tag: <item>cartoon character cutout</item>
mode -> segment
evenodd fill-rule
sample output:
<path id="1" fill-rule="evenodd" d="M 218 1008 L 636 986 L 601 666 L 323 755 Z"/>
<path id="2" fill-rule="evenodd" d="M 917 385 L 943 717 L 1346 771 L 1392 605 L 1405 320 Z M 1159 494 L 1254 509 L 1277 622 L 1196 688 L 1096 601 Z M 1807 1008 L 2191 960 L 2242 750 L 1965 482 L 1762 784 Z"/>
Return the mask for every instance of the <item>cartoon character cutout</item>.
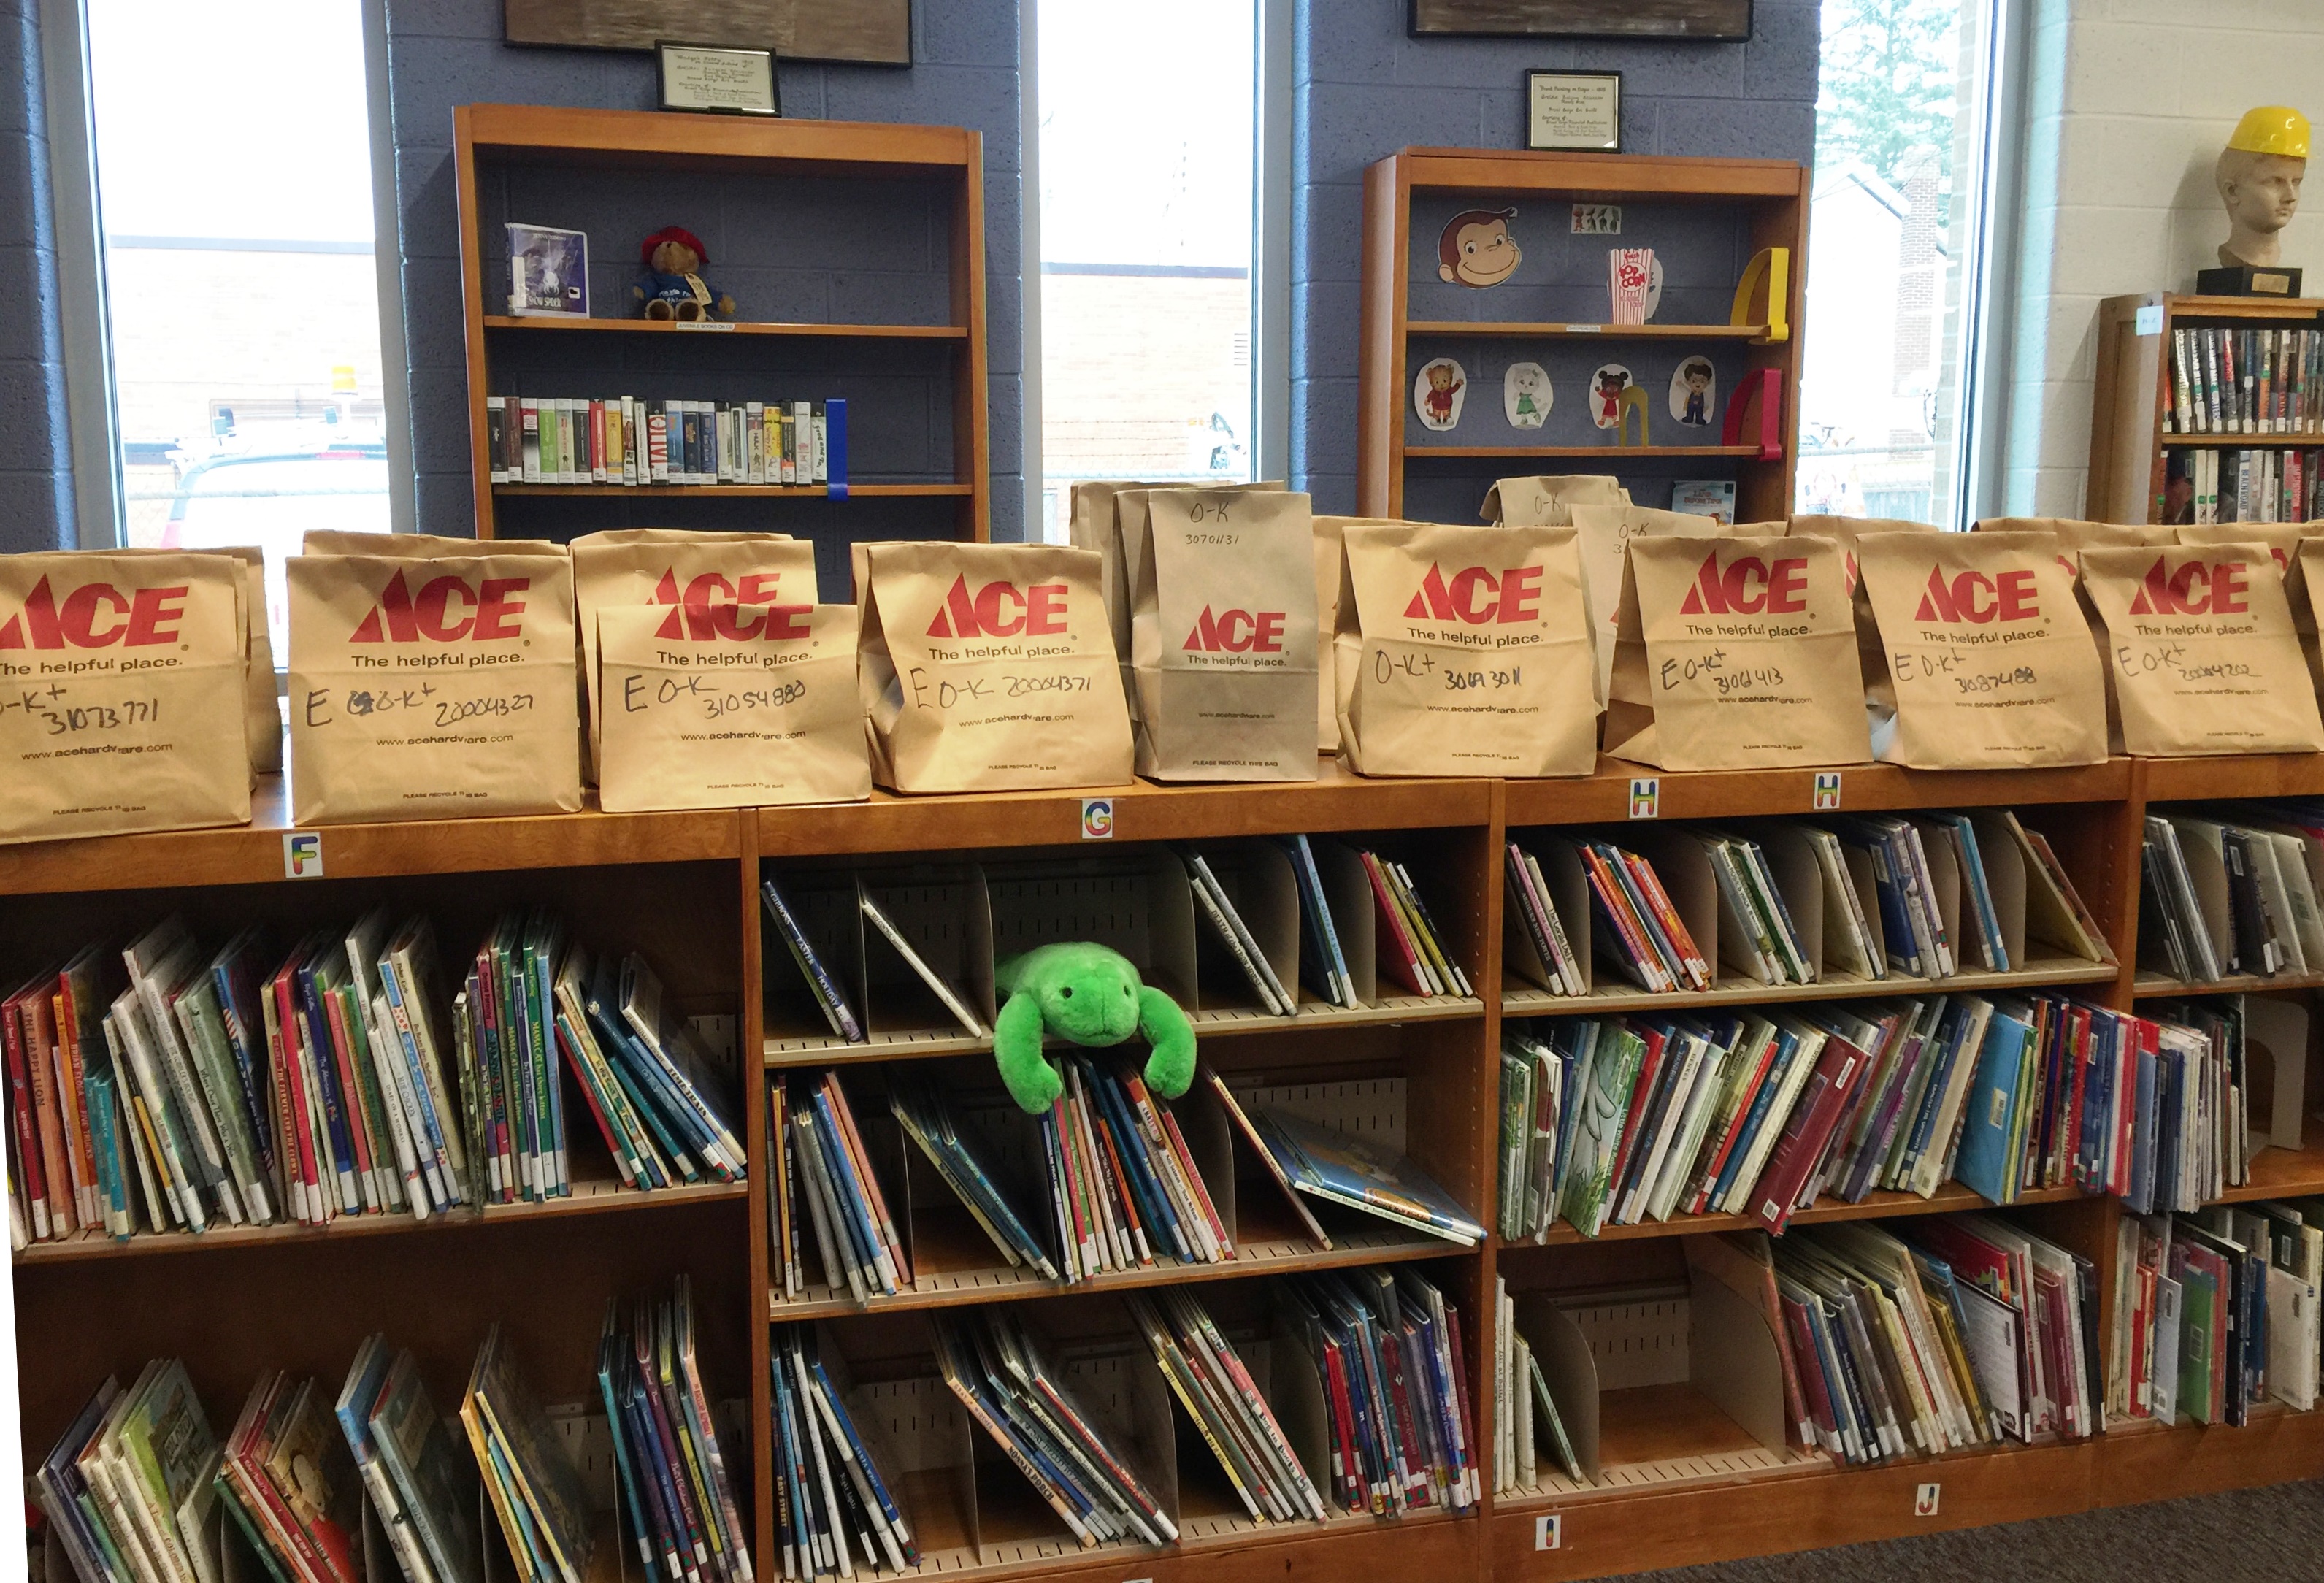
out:
<path id="1" fill-rule="evenodd" d="M 1554 393 L 1546 370 L 1538 363 L 1524 362 L 1509 365 L 1504 375 L 1504 410 L 1511 428 L 1521 430 L 1536 430 L 1542 428 L 1554 401 Z"/>
<path id="2" fill-rule="evenodd" d="M 1415 379 L 1414 403 L 1416 414 L 1425 428 L 1434 432 L 1446 432 L 1456 427 L 1464 403 L 1467 382 L 1464 368 L 1453 359 L 1445 356 L 1425 364 Z"/>
<path id="3" fill-rule="evenodd" d="M 1592 414 L 1594 425 L 1602 429 L 1618 428 L 1620 422 L 1622 392 L 1635 382 L 1630 370 L 1622 365 L 1610 364 L 1600 366 L 1592 375 L 1591 387 L 1593 400 Z"/>
<path id="4" fill-rule="evenodd" d="M 1508 223 L 1517 212 L 1512 207 L 1499 210 L 1472 210 L 1455 215 L 1441 232 L 1438 247 L 1440 259 L 1439 274 L 1443 281 L 1480 289 L 1496 286 L 1509 279 L 1521 262 L 1522 253 L 1509 233 Z"/>
<path id="5" fill-rule="evenodd" d="M 1709 428 L 1716 400 L 1716 369 L 1708 357 L 1692 354 L 1680 363 L 1673 374 L 1669 395 L 1670 414 L 1680 423 L 1692 427 Z"/>

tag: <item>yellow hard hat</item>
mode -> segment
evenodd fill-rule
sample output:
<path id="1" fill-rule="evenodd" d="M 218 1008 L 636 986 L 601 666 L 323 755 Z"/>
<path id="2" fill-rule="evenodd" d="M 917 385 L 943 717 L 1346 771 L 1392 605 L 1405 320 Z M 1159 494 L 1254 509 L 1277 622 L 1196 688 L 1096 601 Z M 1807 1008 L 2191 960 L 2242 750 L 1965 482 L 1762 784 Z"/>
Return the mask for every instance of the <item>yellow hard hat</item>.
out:
<path id="1" fill-rule="evenodd" d="M 2253 108 L 2243 116 L 2226 145 L 2232 150 L 2302 159 L 2310 157 L 2310 124 L 2307 117 L 2295 109 L 2279 105 Z"/>

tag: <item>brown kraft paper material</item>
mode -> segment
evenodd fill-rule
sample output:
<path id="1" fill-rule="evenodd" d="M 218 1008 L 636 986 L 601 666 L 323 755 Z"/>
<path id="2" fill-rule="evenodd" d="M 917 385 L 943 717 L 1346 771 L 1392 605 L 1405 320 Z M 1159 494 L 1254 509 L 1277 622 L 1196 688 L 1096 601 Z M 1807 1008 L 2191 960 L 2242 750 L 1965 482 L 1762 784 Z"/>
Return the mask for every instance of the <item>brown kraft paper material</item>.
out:
<path id="1" fill-rule="evenodd" d="M 1641 537 L 1629 544 L 1618 615 L 1618 637 L 1605 733 L 1607 753 L 1674 770 L 1792 767 L 1865 762 L 1870 756 L 1863 688 L 1841 550 L 1830 539 L 1757 534 L 1713 538 Z"/>

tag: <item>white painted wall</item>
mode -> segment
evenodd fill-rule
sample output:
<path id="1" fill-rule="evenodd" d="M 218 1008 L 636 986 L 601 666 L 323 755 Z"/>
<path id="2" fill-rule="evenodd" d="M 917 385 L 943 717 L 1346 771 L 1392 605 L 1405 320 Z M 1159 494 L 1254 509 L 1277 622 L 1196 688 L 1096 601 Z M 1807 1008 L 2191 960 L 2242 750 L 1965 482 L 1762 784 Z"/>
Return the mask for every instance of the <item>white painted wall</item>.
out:
<path id="1" fill-rule="evenodd" d="M 2033 7 L 2024 205 L 2016 284 L 2017 309 L 2005 467 L 2010 513 L 2080 517 L 2087 477 L 2097 308 L 2103 297 L 2162 290 L 2192 290 L 2196 270 L 2211 265 L 2227 225 L 2213 186 L 2212 164 L 2236 121 L 2252 106 L 2280 103 L 2300 108 L 2324 128 L 2324 0 L 2036 0 Z M 2284 261 L 2309 271 L 2308 294 L 2324 292 L 2324 150 L 2319 148 L 2301 212 L 2284 235 Z"/>

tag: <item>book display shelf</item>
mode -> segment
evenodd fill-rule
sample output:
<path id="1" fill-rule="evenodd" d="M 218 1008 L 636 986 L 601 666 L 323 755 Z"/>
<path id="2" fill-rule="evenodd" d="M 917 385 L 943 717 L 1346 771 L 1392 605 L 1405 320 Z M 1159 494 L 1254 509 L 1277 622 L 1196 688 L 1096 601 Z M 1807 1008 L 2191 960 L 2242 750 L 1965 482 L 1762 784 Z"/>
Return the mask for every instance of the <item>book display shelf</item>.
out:
<path id="1" fill-rule="evenodd" d="M 2172 498 L 2171 481 L 2187 479 L 2195 453 L 2226 451 L 2282 455 L 2324 447 L 2324 428 L 2314 417 L 2283 424 L 2276 432 L 2251 431 L 2220 419 L 2172 428 L 2173 348 L 2183 332 L 2314 331 L 2324 329 L 2324 299 L 2202 296 L 2156 292 L 2108 298 L 2098 306 L 2088 508 L 2094 520 L 2126 523 L 2193 520 Z M 2217 520 L 2237 520 L 2233 502 L 2223 486 Z M 2260 520 L 2257 510 L 2243 512 L 2244 520 Z M 2201 357 L 2200 342 L 2190 349 L 2195 361 Z M 2299 520 L 2304 511 L 2270 520 Z"/>
<path id="2" fill-rule="evenodd" d="M 554 537 L 620 527 L 746 528 L 859 538 L 990 538 L 982 139 L 973 130 L 939 127 L 469 104 L 456 108 L 455 160 L 477 536 Z M 528 397 L 750 402 L 847 400 L 847 487 L 842 499 L 821 484 L 531 483 L 493 481 L 486 399 Z M 582 232 L 588 237 L 589 318 L 511 316 L 509 221 Z M 640 318 L 633 295 L 641 239 L 675 222 L 701 238 L 709 251 L 703 279 L 735 300 L 734 318 L 692 324 Z"/>
<path id="3" fill-rule="evenodd" d="M 1737 521 L 1780 519 L 1791 511 L 1797 444 L 1796 399 L 1809 186 L 1806 168 L 1790 161 L 1408 148 L 1370 165 L 1365 180 L 1359 391 L 1358 512 L 1367 517 L 1470 522 L 1495 478 L 1522 474 L 1613 473 L 1640 506 L 1666 508 L 1677 481 L 1733 482 Z M 1520 260 L 1496 285 L 1468 284 L 1440 251 L 1455 216 L 1503 212 Z M 1653 249 L 1662 287 L 1645 324 L 1611 324 L 1608 254 L 1613 249 Z M 1450 357 L 1465 377 L 1456 424 L 1433 429 L 1416 409 L 1416 382 L 1433 363 Z M 1624 368 L 1645 400 L 1643 444 L 1637 413 L 1603 428 L 1596 375 L 1607 364 Z M 1545 415 L 1512 418 L 1505 380 L 1523 364 L 1546 375 Z M 1716 371 L 1702 410 L 1692 423 L 1673 396 L 1681 365 L 1700 358 Z"/>
<path id="4" fill-rule="evenodd" d="M 1239 1096 L 1353 1130 L 1409 1157 L 1480 1222 L 1493 1224 L 1503 1021 L 1633 1008 L 1646 997 L 1600 993 L 1553 1001 L 1526 979 L 1503 901 L 1505 842 L 1580 825 L 1641 831 L 1634 767 L 1609 759 L 1579 781 L 1364 780 L 1325 764 L 1314 783 L 956 796 L 727 813 L 510 818 L 323 827 L 318 878 L 286 878 L 287 800 L 269 781 L 251 827 L 0 848 L 0 967 L 20 979 L 64 947 L 184 911 L 205 940 L 260 921 L 281 938 L 383 905 L 430 915 L 453 961 L 508 909 L 549 907 L 600 951 L 649 953 L 677 1009 L 735 1059 L 751 1180 L 645 1193 L 618 1187 L 577 1125 L 571 1199 L 450 1214 L 32 1245 L 15 1257 L 14 1295 L 23 1454 L 35 1466 L 107 1372 L 130 1379 L 148 1358 L 181 1357 L 215 1421 L 269 1367 L 339 1378 L 362 1339 L 379 1330 L 415 1353 L 437 1404 L 456 1404 L 480 1338 L 497 1320 L 549 1404 L 591 1403 L 606 1301 L 689 1277 L 706 1386 L 730 1404 L 759 1578 L 779 1577 L 770 1365 L 793 1324 L 811 1325 L 837 1389 L 888 1449 L 926 1577 L 1251 1583 L 1264 1578 L 1578 1578 L 2040 1516 L 2324 1474 L 2324 1414 L 2255 1407 L 2247 1428 L 2141 1423 L 2088 1437 L 1849 1468 L 1786 1444 L 1764 1324 L 1712 1283 L 1691 1282 L 1691 1237 L 1748 1225 L 1741 1215 L 1698 1215 L 1467 1249 L 1321 1205 L 1328 1250 L 1301 1227 L 1197 1083 L 1173 1109 L 1237 1250 L 1230 1262 L 1137 1265 L 1069 1285 L 1007 1265 L 887 1120 L 883 1085 L 906 1073 L 950 1091 L 964 1113 L 1006 1108 L 985 1041 L 967 1036 L 868 940 L 838 962 L 871 1036 L 848 1045 L 825 1030 L 760 902 L 761 879 L 777 877 L 805 915 L 859 881 L 991 1017 L 991 957 L 1056 937 L 1108 939 L 1190 1011 L 1204 1066 Z M 1360 1266 L 1418 1269 L 1455 1305 L 1478 1443 L 1491 1445 L 1496 1281 L 1508 1283 L 1522 1332 L 1571 1335 L 1563 1378 L 1595 1378 L 1575 1431 L 1596 1477 L 1583 1487 L 1550 1472 L 1470 1512 L 1259 1525 L 1245 1515 L 1140 1343 L 1125 1300 L 1181 1285 L 1216 1318 L 1303 1449 L 1296 1401 L 1315 1389 L 1287 1345 L 1269 1346 L 1268 1288 L 1277 1276 Z M 2115 963 L 2036 957 L 2010 974 L 1967 973 L 1932 989 L 2057 987 L 2109 1006 L 2244 986 L 2156 984 L 2135 967 L 2141 832 L 2147 804 L 2324 795 L 2324 758 L 2111 762 L 2061 771 L 1926 773 L 1862 765 L 1840 777 L 1845 812 L 2007 809 L 2047 840 L 2117 956 Z M 1301 999 L 1291 1017 L 1260 1011 L 1231 965 L 1193 945 L 1179 848 L 1208 856 L 1288 984 L 1298 984 L 1265 838 L 1301 833 L 1390 853 L 1407 870 L 1479 995 L 1418 998 L 1364 980 L 1353 1009 Z M 1076 1393 L 1120 1432 L 1181 1533 L 1176 1546 L 1078 1545 L 963 1410 L 938 1374 L 933 1325 L 1002 1309 L 1050 1342 Z M 788 1295 L 770 1244 L 769 1091 L 836 1070 L 854 1097 L 865 1153 L 886 1179 L 914 1279 L 867 1300 L 814 1283 Z M 1806 815 L 1830 807 L 1809 768 L 1655 777 L 1657 823 Z M 2070 1189 L 2034 1189 L 2008 1212 L 2099 1267 L 2099 1316 L 2112 1313 L 2118 1205 Z M 1929 1198 L 1890 1192 L 1801 1210 L 1801 1224 L 1890 1219 L 1978 1207 L 1951 1183 Z M 2237 1198 L 2324 1193 L 2323 1143 L 2260 1155 Z M 1727 980 L 1660 1006 L 1759 1006 L 1810 994 Z M 1816 999 L 1915 991 L 1917 980 L 1814 985 Z M 1084 800 L 1111 798 L 1111 834 L 1087 840 Z M 628 1541 L 599 1546 L 604 1576 L 634 1562 Z M 560 1419 L 590 1460 L 588 1406 Z M 1665 1301 L 1589 1297 L 1665 1282 Z"/>

